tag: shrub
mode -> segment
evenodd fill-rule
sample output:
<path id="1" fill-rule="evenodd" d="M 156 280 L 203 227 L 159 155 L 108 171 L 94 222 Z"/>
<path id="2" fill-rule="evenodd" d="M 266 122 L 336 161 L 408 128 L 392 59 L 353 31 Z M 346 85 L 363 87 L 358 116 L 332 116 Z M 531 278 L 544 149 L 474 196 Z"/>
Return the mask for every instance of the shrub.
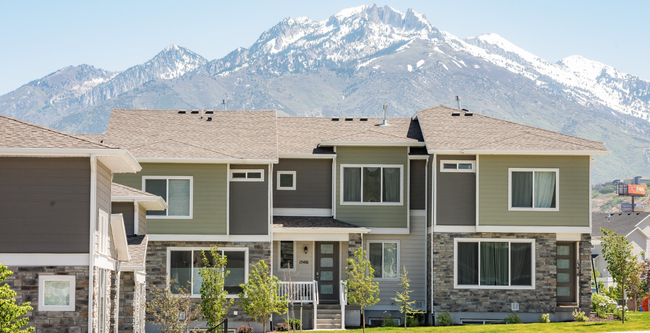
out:
<path id="1" fill-rule="evenodd" d="M 597 294 L 592 294 L 592 311 L 599 313 L 599 312 L 604 313 L 613 313 L 613 312 L 617 305 L 617 302 L 613 299 L 605 295 Z M 606 318 L 605 316 L 601 318 Z"/>
<path id="2" fill-rule="evenodd" d="M 550 323 L 550 314 L 546 313 L 548 314 L 541 314 L 538 321 L 541 323 Z"/>
<path id="3" fill-rule="evenodd" d="M 289 326 L 287 327 L 295 330 L 299 330 L 301 327 L 301 320 L 299 319 L 288 319 L 290 320 L 285 319 L 285 323 Z"/>
<path id="4" fill-rule="evenodd" d="M 244 324 L 237 328 L 237 332 L 240 333 L 253 333 L 253 328 L 251 326 Z"/>
<path id="5" fill-rule="evenodd" d="M 516 314 L 518 313 L 514 312 L 510 315 L 508 315 L 505 319 L 504 317 L 504 322 L 508 324 L 517 324 L 521 323 L 521 318 Z"/>
<path id="6" fill-rule="evenodd" d="M 419 320 L 417 317 L 413 316 L 409 316 L 408 318 L 407 316 L 407 326 L 410 327 L 415 327 L 419 326 L 420 321 Z"/>
<path id="7" fill-rule="evenodd" d="M 607 319 L 609 316 L 603 309 L 599 308 L 595 310 L 598 317 L 603 319 Z"/>
<path id="8" fill-rule="evenodd" d="M 574 315 L 574 320 L 578 322 L 586 322 L 588 318 L 588 317 L 585 316 L 585 312 L 581 311 L 580 311 L 577 309 L 575 309 L 572 313 L 573 317 Z"/>
<path id="9" fill-rule="evenodd" d="M 282 332 L 289 331 L 289 326 L 286 322 L 284 323 L 280 323 L 276 324 L 275 329 L 275 331 Z"/>
<path id="10" fill-rule="evenodd" d="M 445 313 L 441 313 L 437 316 L 436 323 L 437 326 L 451 326 L 453 323 L 451 316 L 449 312 L 443 312 Z"/>
<path id="11" fill-rule="evenodd" d="M 605 194 L 612 193 L 616 191 L 616 186 L 612 185 L 608 185 L 599 189 L 599 191 L 600 193 Z"/>
<path id="12" fill-rule="evenodd" d="M 617 305 L 615 309 L 614 309 L 612 313 L 616 318 L 621 319 L 623 314 L 623 308 L 625 311 L 626 314 L 629 310 L 627 308 L 620 305 Z M 626 315 L 626 320 L 629 321 L 629 319 Z"/>
<path id="13" fill-rule="evenodd" d="M 383 318 L 383 326 L 386 327 L 397 327 L 398 325 L 398 321 L 392 317 L 392 316 L 389 312 L 387 316 Z"/>

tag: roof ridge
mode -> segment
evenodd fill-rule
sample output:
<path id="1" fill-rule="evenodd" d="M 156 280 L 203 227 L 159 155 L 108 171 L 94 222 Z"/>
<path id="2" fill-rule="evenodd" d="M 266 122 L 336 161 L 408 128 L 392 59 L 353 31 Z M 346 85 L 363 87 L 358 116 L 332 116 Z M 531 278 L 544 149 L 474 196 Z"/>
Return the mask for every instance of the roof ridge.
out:
<path id="1" fill-rule="evenodd" d="M 29 122 L 12 117 L 5 115 L 0 114 L 0 117 L 6 118 L 8 120 L 16 122 L 43 130 L 59 135 L 82 141 L 87 143 L 91 143 L 97 145 L 103 146 L 110 149 L 119 149 L 118 147 L 112 146 L 102 143 L 94 142 L 84 138 L 71 134 L 61 131 L 56 130 Z"/>

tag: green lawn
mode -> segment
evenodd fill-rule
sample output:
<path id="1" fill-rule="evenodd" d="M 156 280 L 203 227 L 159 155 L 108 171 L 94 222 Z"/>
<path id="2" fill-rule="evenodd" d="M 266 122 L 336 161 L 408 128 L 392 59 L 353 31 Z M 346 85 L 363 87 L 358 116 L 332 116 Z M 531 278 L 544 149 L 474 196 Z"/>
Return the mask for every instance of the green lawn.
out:
<path id="1" fill-rule="evenodd" d="M 536 332 L 604 332 L 627 331 L 639 331 L 650 330 L 650 312 L 642 313 L 639 312 L 635 313 L 629 313 L 630 320 L 623 324 L 619 321 L 613 322 L 601 322 L 581 323 L 571 322 L 540 324 L 541 323 L 508 325 L 474 325 L 443 327 L 426 327 L 408 328 L 407 330 L 415 333 L 438 332 Z M 392 332 L 397 333 L 405 331 L 405 328 L 370 328 L 366 329 L 367 333 L 384 333 Z M 346 332 L 362 333 L 362 330 L 350 330 Z"/>

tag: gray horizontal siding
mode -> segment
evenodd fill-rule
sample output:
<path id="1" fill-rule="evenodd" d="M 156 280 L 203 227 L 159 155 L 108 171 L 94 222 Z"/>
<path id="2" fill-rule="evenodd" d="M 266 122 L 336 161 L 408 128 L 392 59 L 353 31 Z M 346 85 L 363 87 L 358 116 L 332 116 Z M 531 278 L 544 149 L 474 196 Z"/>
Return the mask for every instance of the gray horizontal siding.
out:
<path id="1" fill-rule="evenodd" d="M 125 230 L 127 235 L 134 235 L 134 204 L 131 202 L 112 202 L 112 214 L 122 214 L 124 223 Z"/>
<path id="2" fill-rule="evenodd" d="M 425 161 L 418 160 L 410 161 L 410 209 L 426 209 L 426 201 L 425 197 L 426 185 L 425 177 L 426 173 L 425 165 Z"/>
<path id="3" fill-rule="evenodd" d="M 0 231 L 0 253 L 89 253 L 90 190 L 90 160 L 86 158 L 42 158 L 0 157 Z"/>
<path id="4" fill-rule="evenodd" d="M 328 159 L 280 159 L 279 164 L 274 166 L 274 173 L 273 204 L 274 208 L 331 208 L 332 200 L 332 160 Z M 277 190 L 277 171 L 296 171 L 296 190 Z"/>
<path id="5" fill-rule="evenodd" d="M 437 214 L 436 225 L 476 225 L 476 173 L 440 172 L 440 160 L 475 160 L 475 156 L 459 155 L 439 155 L 436 168 L 437 180 Z"/>
<path id="6" fill-rule="evenodd" d="M 230 225 L 229 234 L 234 235 L 268 235 L 269 221 L 268 203 L 269 165 L 230 165 L 231 169 L 264 169 L 264 182 L 244 182 L 230 181 L 230 190 L 229 225 Z"/>

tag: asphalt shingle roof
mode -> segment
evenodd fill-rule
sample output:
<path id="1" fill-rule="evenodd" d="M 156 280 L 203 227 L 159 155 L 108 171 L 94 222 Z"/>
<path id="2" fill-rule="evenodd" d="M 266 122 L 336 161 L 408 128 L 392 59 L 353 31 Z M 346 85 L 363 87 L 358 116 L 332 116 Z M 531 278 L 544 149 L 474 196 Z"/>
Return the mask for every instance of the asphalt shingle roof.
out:
<path id="1" fill-rule="evenodd" d="M 609 229 L 620 235 L 624 236 L 631 232 L 639 222 L 646 218 L 650 215 L 650 212 L 630 212 L 628 213 L 625 212 L 621 213 L 613 213 L 608 219 L 608 213 L 592 213 L 592 237 L 599 237 L 604 234 L 599 230 L 600 228 Z"/>
<path id="2" fill-rule="evenodd" d="M 134 197 L 138 196 L 139 197 L 154 198 L 159 197 L 155 195 L 144 191 L 143 191 L 127 186 L 113 182 L 111 185 L 111 197 Z"/>
<path id="3" fill-rule="evenodd" d="M 0 115 L 0 147 L 13 148 L 56 148 L 79 149 L 100 149 L 115 148 L 108 145 L 93 141 L 79 136 L 73 135 L 48 128 L 20 120 L 4 115 Z"/>
<path id="4" fill-rule="evenodd" d="M 361 228 L 361 227 L 335 219 L 331 217 L 320 217 L 298 216 L 273 216 L 273 229 L 290 228 Z"/>
<path id="5" fill-rule="evenodd" d="M 443 106 L 439 106 L 428 109 L 420 110 L 417 114 L 428 149 L 433 150 L 471 150 L 540 151 L 548 150 L 557 151 L 579 151 L 583 150 L 600 151 L 607 151 L 603 143 L 508 121 L 477 114 L 470 116 L 465 116 L 466 112 Z M 452 116 L 452 112 L 460 112 L 460 116 Z"/>
<path id="6" fill-rule="evenodd" d="M 190 110 L 181 115 L 178 110 L 144 110 L 116 109 L 112 111 L 106 133 L 94 137 L 107 143 L 127 149 L 137 158 L 177 158 L 200 159 L 255 159 L 274 160 L 278 159 L 277 146 L 276 111 L 213 111 L 213 114 L 205 114 L 201 120 L 201 114 L 192 114 Z"/>
<path id="7" fill-rule="evenodd" d="M 147 235 L 139 235 L 137 236 L 127 236 L 127 243 L 131 260 L 130 260 L 122 265 L 126 266 L 144 266 L 145 264 L 147 245 L 148 242 Z"/>

